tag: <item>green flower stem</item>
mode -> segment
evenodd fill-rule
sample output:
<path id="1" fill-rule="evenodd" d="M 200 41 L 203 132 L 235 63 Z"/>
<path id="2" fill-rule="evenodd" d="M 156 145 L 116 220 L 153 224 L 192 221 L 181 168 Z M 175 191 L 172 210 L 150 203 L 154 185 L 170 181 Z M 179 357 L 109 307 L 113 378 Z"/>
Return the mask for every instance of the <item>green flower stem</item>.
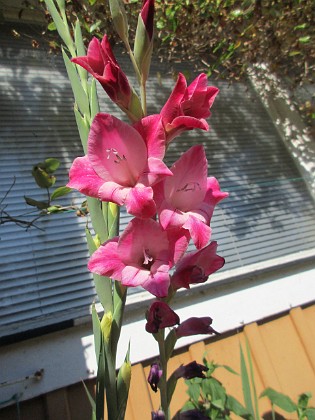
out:
<path id="1" fill-rule="evenodd" d="M 141 83 L 140 87 L 140 91 L 141 103 L 144 116 L 148 115 L 147 114 L 146 94 L 146 86 L 145 81 L 142 80 Z"/>
<path id="2" fill-rule="evenodd" d="M 139 84 L 140 86 L 141 84 L 141 74 L 135 59 L 134 55 L 132 51 L 129 43 L 127 39 L 127 42 L 125 42 L 125 45 L 129 55 L 137 77 Z"/>
<path id="3" fill-rule="evenodd" d="M 165 345 L 165 341 L 164 328 L 155 335 L 159 346 L 160 358 L 160 363 L 162 371 L 162 375 L 160 379 L 159 384 L 161 404 L 161 408 L 165 415 L 166 420 L 170 419 L 169 407 L 168 404 L 167 381 L 167 363 L 168 361 L 166 357 Z"/>
<path id="4" fill-rule="evenodd" d="M 112 354 L 116 356 L 117 351 L 117 347 L 122 325 L 124 311 L 126 300 L 127 293 L 127 289 L 124 285 L 123 287 L 120 282 L 114 281 L 114 294 L 113 298 L 114 302 L 114 309 L 113 322 L 111 336 L 111 350 Z"/>

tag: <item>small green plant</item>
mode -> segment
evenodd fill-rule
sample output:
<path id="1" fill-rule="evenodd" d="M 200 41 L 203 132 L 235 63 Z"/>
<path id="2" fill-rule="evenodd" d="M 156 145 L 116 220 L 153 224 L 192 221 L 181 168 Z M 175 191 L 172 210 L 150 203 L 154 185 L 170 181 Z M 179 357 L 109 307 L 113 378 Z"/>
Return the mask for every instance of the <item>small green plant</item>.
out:
<path id="1" fill-rule="evenodd" d="M 233 374 L 238 375 L 236 372 L 226 365 L 219 365 L 204 358 L 203 362 L 207 370 L 204 378 L 195 378 L 185 381 L 188 386 L 188 390 L 189 400 L 184 406 L 178 418 L 185 417 L 185 413 L 189 413 L 198 412 L 202 414 L 205 418 L 230 420 L 230 413 L 233 413 L 245 419 L 252 419 L 251 413 L 240 403 L 233 397 L 227 393 L 223 385 L 217 379 L 213 377 L 214 372 L 219 368 L 224 368 Z"/>
<path id="2" fill-rule="evenodd" d="M 184 419 L 188 418 L 211 419 L 222 419 L 226 420 L 230 419 L 230 413 L 233 413 L 242 418 L 250 420 L 259 420 L 263 418 L 259 413 L 259 409 L 258 404 L 259 398 L 267 397 L 271 404 L 272 409 L 271 414 L 273 420 L 277 419 L 276 418 L 275 406 L 288 413 L 296 413 L 298 420 L 315 420 L 315 408 L 309 406 L 309 402 L 312 396 L 309 392 L 302 393 L 299 397 L 297 403 L 294 403 L 291 398 L 271 388 L 267 388 L 258 396 L 256 390 L 252 359 L 248 342 L 246 341 L 246 354 L 240 344 L 240 374 L 241 378 L 244 402 L 244 406 L 232 396 L 227 394 L 223 384 L 218 381 L 213 375 L 216 369 L 222 367 L 234 374 L 239 375 L 234 370 L 225 365 L 219 365 L 208 361 L 206 358 L 202 359 L 207 370 L 203 378 L 197 378 L 186 380 L 188 391 L 189 399 L 182 408 L 181 413 L 175 418 Z"/>

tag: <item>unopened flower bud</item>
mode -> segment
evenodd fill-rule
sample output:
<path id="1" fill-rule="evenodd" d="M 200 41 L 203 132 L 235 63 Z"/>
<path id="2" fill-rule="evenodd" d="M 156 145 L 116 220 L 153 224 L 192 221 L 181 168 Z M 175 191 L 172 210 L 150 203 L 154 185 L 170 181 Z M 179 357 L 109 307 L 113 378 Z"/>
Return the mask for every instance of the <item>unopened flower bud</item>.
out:
<path id="1" fill-rule="evenodd" d="M 162 369 L 161 369 L 159 364 L 157 363 L 153 363 L 151 366 L 151 367 L 148 378 L 148 383 L 150 384 L 151 388 L 154 392 L 157 392 L 158 386 L 159 381 L 162 375 Z"/>
<path id="2" fill-rule="evenodd" d="M 174 373 L 177 379 L 179 378 L 190 379 L 197 377 L 201 378 L 205 378 L 204 372 L 208 371 L 208 369 L 206 366 L 199 364 L 195 361 L 192 362 L 186 365 L 181 365 Z"/>

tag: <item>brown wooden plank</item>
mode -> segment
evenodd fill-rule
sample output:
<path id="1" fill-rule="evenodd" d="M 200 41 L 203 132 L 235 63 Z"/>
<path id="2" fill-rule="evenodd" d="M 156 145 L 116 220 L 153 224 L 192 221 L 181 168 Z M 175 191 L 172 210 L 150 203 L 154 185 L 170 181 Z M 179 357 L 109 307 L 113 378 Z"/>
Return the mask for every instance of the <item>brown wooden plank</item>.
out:
<path id="1" fill-rule="evenodd" d="M 70 412 L 67 395 L 67 388 L 63 388 L 46 394 L 46 399 L 47 419 L 50 420 L 62 419 L 65 420 L 71 420 Z"/>
<path id="2" fill-rule="evenodd" d="M 270 387 L 276 389 L 280 389 L 280 383 L 275 370 L 272 364 L 272 361 L 267 348 L 265 347 L 264 342 L 260 334 L 260 330 L 256 322 L 248 325 L 244 327 L 244 332 L 248 340 L 252 356 L 256 364 L 259 368 L 260 374 L 262 379 L 262 383 L 265 388 Z"/>
<path id="3" fill-rule="evenodd" d="M 312 367 L 314 375 L 315 373 L 315 336 L 309 326 L 308 320 L 303 310 L 299 307 L 290 310 L 290 316 L 293 323 L 296 329 L 296 331 L 303 345 L 305 353 L 307 356 Z"/>
<path id="4" fill-rule="evenodd" d="M 314 395 L 315 383 L 315 378 L 313 370 L 308 358 L 305 353 L 303 345 L 289 316 L 285 316 L 260 326 L 260 333 L 266 347 L 271 358 L 279 380 L 281 389 L 277 390 L 290 396 L 296 402 L 299 394 L 303 392 L 313 392 L 313 397 L 311 403 L 314 407 L 315 401 Z"/>
<path id="5" fill-rule="evenodd" d="M 132 366 L 132 370 L 130 390 L 130 402 L 132 410 L 132 418 L 126 418 L 126 420 L 134 420 L 142 418 L 145 419 L 150 419 L 153 408 L 149 392 L 147 385 L 147 379 L 142 365 L 140 363 Z M 130 416 L 130 412 L 128 409 L 128 413 Z"/>

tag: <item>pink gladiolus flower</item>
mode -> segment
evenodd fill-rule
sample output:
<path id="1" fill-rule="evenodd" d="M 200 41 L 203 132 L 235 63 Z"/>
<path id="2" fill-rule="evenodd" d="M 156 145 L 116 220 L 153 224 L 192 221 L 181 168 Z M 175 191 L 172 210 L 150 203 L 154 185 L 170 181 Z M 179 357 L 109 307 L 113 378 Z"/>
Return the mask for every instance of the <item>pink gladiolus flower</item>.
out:
<path id="1" fill-rule="evenodd" d="M 195 244 L 198 249 L 204 247 L 210 239 L 211 231 L 209 224 L 216 204 L 229 194 L 220 191 L 219 182 L 213 177 L 207 178 L 207 160 L 203 146 L 194 146 L 184 153 L 176 163 L 171 168 L 173 176 L 157 184 L 154 188 L 154 198 L 157 205 L 160 223 L 164 229 L 175 228 L 183 228 L 188 230 Z"/>
<path id="2" fill-rule="evenodd" d="M 211 115 L 210 110 L 215 98 L 219 91 L 216 87 L 211 86 L 207 86 L 207 76 L 202 73 L 187 87 L 187 83 L 184 75 L 180 73 L 175 87 L 168 100 L 160 112 L 167 135 L 167 142 L 169 142 L 176 136 L 185 130 L 190 130 L 197 128 L 205 130 L 210 129 L 205 119 Z"/>
<path id="3" fill-rule="evenodd" d="M 131 126 L 108 114 L 98 114 L 92 123 L 88 141 L 88 154 L 83 157 L 79 157 L 75 159 L 70 170 L 70 179 L 68 186 L 78 190 L 84 194 L 105 201 L 110 201 L 122 205 L 126 205 L 127 211 L 131 214 L 138 217 L 151 217 L 156 213 L 156 209 L 151 186 L 165 177 L 173 174 L 161 160 L 147 155 L 147 149 L 144 141 L 140 134 Z"/>
<path id="4" fill-rule="evenodd" d="M 132 96 L 135 96 L 125 74 L 121 69 L 113 53 L 106 34 L 101 42 L 96 38 L 92 39 L 89 44 L 86 56 L 73 58 L 71 61 L 81 66 L 89 72 L 92 76 L 98 80 L 112 101 L 116 103 L 124 110 L 128 110 L 130 107 Z"/>
<path id="5" fill-rule="evenodd" d="M 98 274 L 110 277 L 121 282 L 125 286 L 135 287 L 141 286 L 148 291 L 157 297 L 167 297 L 170 280 L 169 270 L 181 257 L 187 248 L 188 244 L 188 236 L 182 236 L 182 232 L 178 231 L 163 231 L 158 222 L 151 219 L 140 219 L 136 218 L 130 222 L 120 237 L 117 237 L 104 243 L 91 257 L 88 264 L 89 270 Z"/>
<path id="6" fill-rule="evenodd" d="M 192 317 L 181 323 L 175 330 L 177 338 L 199 334 L 220 334 L 214 330 L 211 326 L 212 322 L 212 318 L 208 317 L 202 317 L 200 318 L 196 317 Z"/>
<path id="7" fill-rule="evenodd" d="M 173 326 L 180 323 L 179 317 L 165 302 L 159 301 L 154 301 L 151 305 L 148 311 L 146 327 L 146 331 L 150 333 L 157 333 L 159 329 L 163 329 L 164 328 Z"/>
<path id="8" fill-rule="evenodd" d="M 217 246 L 217 242 L 211 242 L 209 245 L 199 250 L 187 254 L 176 264 L 176 270 L 171 279 L 171 283 L 174 289 L 176 290 L 183 287 L 189 289 L 191 284 L 203 283 L 207 281 L 209 275 L 222 268 L 225 262 L 225 259 L 216 254 Z"/>

